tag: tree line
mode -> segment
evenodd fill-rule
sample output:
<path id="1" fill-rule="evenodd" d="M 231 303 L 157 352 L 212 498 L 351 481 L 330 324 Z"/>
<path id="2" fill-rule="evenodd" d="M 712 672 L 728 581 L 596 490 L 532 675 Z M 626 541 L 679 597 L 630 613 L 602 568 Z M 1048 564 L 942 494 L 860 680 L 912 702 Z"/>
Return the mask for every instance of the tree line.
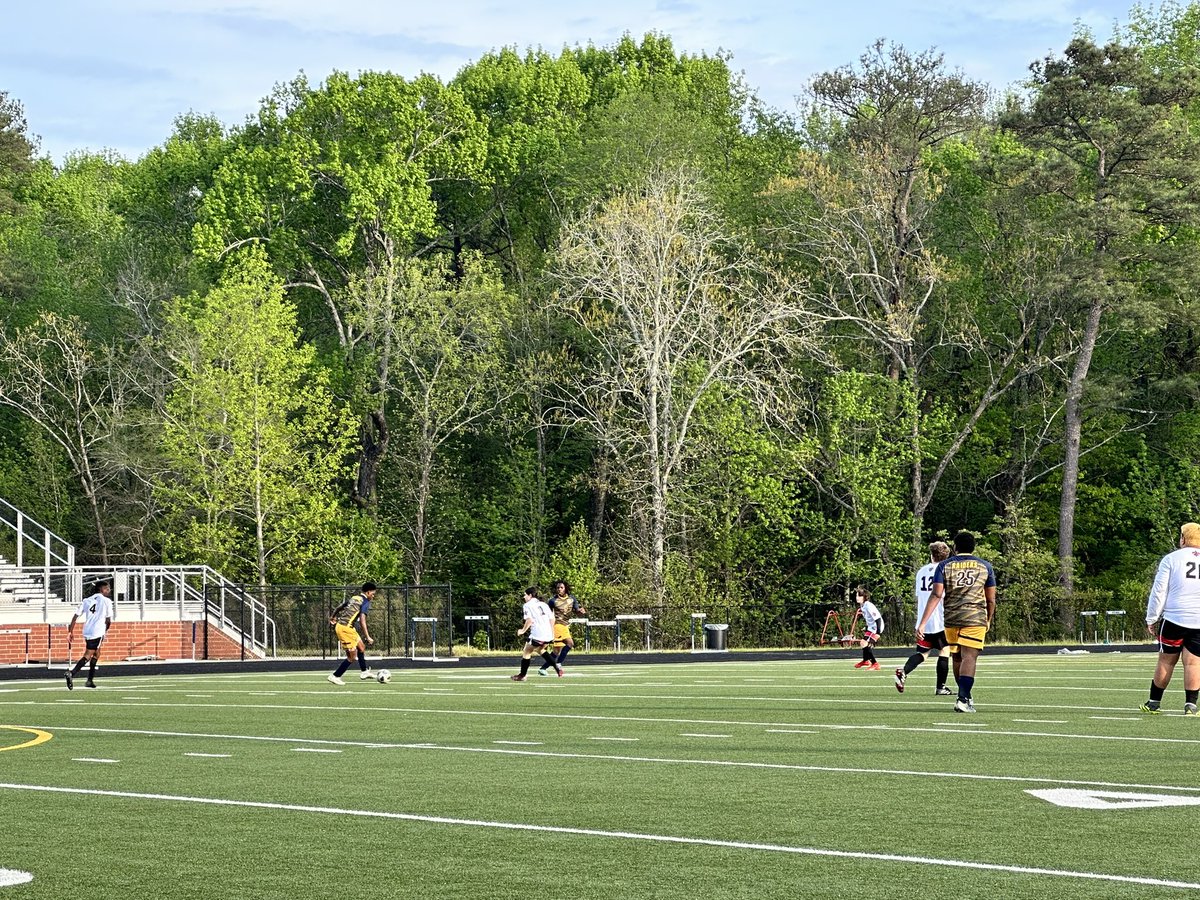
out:
<path id="1" fill-rule="evenodd" d="M 205 563 L 247 583 L 451 582 L 461 602 L 564 576 L 591 608 L 717 607 L 801 621 L 867 583 L 895 620 L 911 614 L 911 575 L 930 540 L 971 528 L 1001 576 L 1001 620 L 1010 639 L 1051 639 L 1072 628 L 1078 608 L 1141 607 L 1154 563 L 1196 511 L 1200 425 L 1196 410 L 1200 187 L 1200 5 L 1137 8 L 1105 43 L 1082 31 L 1005 93 L 968 78 L 937 53 L 877 41 L 856 61 L 811 79 L 794 114 L 764 106 L 723 54 L 683 55 L 662 34 L 552 53 L 501 49 L 465 66 L 452 80 L 372 72 L 282 83 L 242 125 L 183 114 L 164 143 L 132 162 L 110 153 L 74 153 L 59 167 L 41 155 L 18 99 L 0 91 L 0 493 L 104 564 Z"/>

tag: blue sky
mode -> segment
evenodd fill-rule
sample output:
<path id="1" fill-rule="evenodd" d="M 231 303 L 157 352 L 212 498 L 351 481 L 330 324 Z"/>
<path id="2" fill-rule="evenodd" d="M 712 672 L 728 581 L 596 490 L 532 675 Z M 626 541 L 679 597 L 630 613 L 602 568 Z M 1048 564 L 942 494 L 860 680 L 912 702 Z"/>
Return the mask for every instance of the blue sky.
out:
<path id="1" fill-rule="evenodd" d="M 389 70 L 408 77 L 426 71 L 448 79 L 464 65 L 501 46 L 541 47 L 554 52 L 566 45 L 614 43 L 626 31 L 637 37 L 651 30 L 670 35 L 678 49 L 688 53 L 730 51 L 733 65 L 767 103 L 790 111 L 812 75 L 853 62 L 878 37 L 901 43 L 913 51 L 937 47 L 950 65 L 1001 90 L 1024 76 L 1031 61 L 1064 49 L 1078 22 L 1105 39 L 1126 18 L 1133 0 L 1021 0 L 1001 4 L 971 0 L 928 0 L 907 4 L 867 0 L 815 3 L 768 0 L 611 0 L 583 5 L 535 0 L 517 4 L 471 0 L 442 4 L 389 0 L 72 0 L 10 4 L 4 15 L 5 50 L 0 56 L 0 88 L 23 103 L 32 132 L 41 138 L 41 149 L 59 163 L 69 151 L 111 149 L 133 160 L 167 138 L 176 116 L 188 111 L 213 114 L 229 125 L 241 123 L 276 83 L 288 81 L 303 70 L 315 84 L 332 71 Z"/>

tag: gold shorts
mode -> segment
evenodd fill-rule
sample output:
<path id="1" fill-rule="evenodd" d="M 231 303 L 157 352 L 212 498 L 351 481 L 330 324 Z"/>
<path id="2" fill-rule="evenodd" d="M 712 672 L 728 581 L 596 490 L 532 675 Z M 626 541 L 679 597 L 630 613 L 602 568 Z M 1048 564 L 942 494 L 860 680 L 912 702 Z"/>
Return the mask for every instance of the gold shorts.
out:
<path id="1" fill-rule="evenodd" d="M 554 628 L 554 638 L 553 642 L 556 647 L 561 647 L 569 642 L 573 643 L 573 639 L 570 630 L 569 625 L 565 624 L 555 623 Z"/>
<path id="2" fill-rule="evenodd" d="M 986 626 L 966 626 L 958 627 L 946 626 L 945 631 L 947 641 L 952 647 L 964 646 L 983 650 L 985 637 L 988 630 Z"/>
<path id="3" fill-rule="evenodd" d="M 335 625 L 335 633 L 342 648 L 348 651 L 357 648 L 360 642 L 360 637 L 357 631 L 352 627 L 339 624 Z"/>

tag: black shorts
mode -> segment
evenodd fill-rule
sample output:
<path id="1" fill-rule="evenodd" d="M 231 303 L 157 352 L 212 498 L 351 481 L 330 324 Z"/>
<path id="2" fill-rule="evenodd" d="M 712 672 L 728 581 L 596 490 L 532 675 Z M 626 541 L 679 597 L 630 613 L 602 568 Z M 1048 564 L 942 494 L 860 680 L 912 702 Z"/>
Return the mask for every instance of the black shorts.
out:
<path id="1" fill-rule="evenodd" d="M 1164 620 L 1161 626 L 1159 636 L 1159 647 L 1162 654 L 1175 655 L 1186 649 L 1194 655 L 1200 656 L 1200 629 L 1185 628 L 1168 620 Z"/>
<path id="2" fill-rule="evenodd" d="M 542 650 L 549 646 L 554 642 L 551 640 L 543 641 L 535 640 L 532 638 L 527 639 L 527 646 L 532 648 L 535 650 Z"/>
<path id="3" fill-rule="evenodd" d="M 925 632 L 923 640 L 918 640 L 916 645 L 918 652 L 937 651 L 949 646 L 944 630 L 936 632 Z"/>
<path id="4" fill-rule="evenodd" d="M 103 636 L 95 638 L 85 638 L 85 648 L 89 650 L 95 650 L 99 648 L 103 639 Z"/>

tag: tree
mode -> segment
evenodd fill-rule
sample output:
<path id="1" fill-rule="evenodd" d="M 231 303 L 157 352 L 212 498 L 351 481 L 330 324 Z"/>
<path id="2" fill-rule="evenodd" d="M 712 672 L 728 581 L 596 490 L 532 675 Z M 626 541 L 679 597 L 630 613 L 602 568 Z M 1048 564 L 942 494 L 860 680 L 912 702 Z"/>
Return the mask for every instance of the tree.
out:
<path id="1" fill-rule="evenodd" d="M 692 429 L 698 405 L 716 388 L 744 397 L 766 387 L 773 359 L 813 350 L 799 288 L 783 281 L 722 227 L 693 177 L 677 172 L 653 177 L 639 191 L 622 193 L 564 229 L 553 274 L 555 310 L 576 329 L 576 358 L 563 408 L 568 420 L 587 426 L 621 469 L 632 500 L 645 511 L 650 525 L 645 554 L 655 599 L 662 603 L 670 502 L 676 475 L 693 450 Z"/>
<path id="2" fill-rule="evenodd" d="M 1073 589 L 1075 526 L 1087 385 L 1095 351 L 1110 329 L 1120 326 L 1110 317 L 1122 310 L 1130 316 L 1139 304 L 1192 289 L 1195 264 L 1194 224 L 1200 209 L 1200 145 L 1187 112 L 1200 97 L 1200 68 L 1192 64 L 1165 69 L 1152 65 L 1139 48 L 1113 43 L 1100 47 L 1084 36 L 1075 38 L 1060 58 L 1049 57 L 1032 66 L 1031 95 L 1025 103 L 1013 99 L 1002 120 L 1005 126 L 1042 155 L 1043 165 L 1033 189 L 1058 200 L 1053 225 L 1072 237 L 1073 252 L 1060 269 L 1080 323 L 1072 336 L 1075 350 L 1066 386 L 1063 416 L 1063 460 L 1058 532 L 1060 576 L 1068 597 Z"/>
<path id="3" fill-rule="evenodd" d="M 324 371 L 314 366 L 315 349 L 298 341 L 295 313 L 262 253 L 250 251 L 237 255 L 218 286 L 204 296 L 178 300 L 170 311 L 164 347 L 178 366 L 178 382 L 168 398 L 162 441 L 170 469 L 158 486 L 171 522 L 164 539 L 167 557 L 201 559 L 235 577 L 252 577 L 262 586 L 275 577 L 300 578 L 311 563 L 322 562 L 339 517 L 334 491 L 353 441 L 353 427 L 345 413 L 334 404 Z"/>

